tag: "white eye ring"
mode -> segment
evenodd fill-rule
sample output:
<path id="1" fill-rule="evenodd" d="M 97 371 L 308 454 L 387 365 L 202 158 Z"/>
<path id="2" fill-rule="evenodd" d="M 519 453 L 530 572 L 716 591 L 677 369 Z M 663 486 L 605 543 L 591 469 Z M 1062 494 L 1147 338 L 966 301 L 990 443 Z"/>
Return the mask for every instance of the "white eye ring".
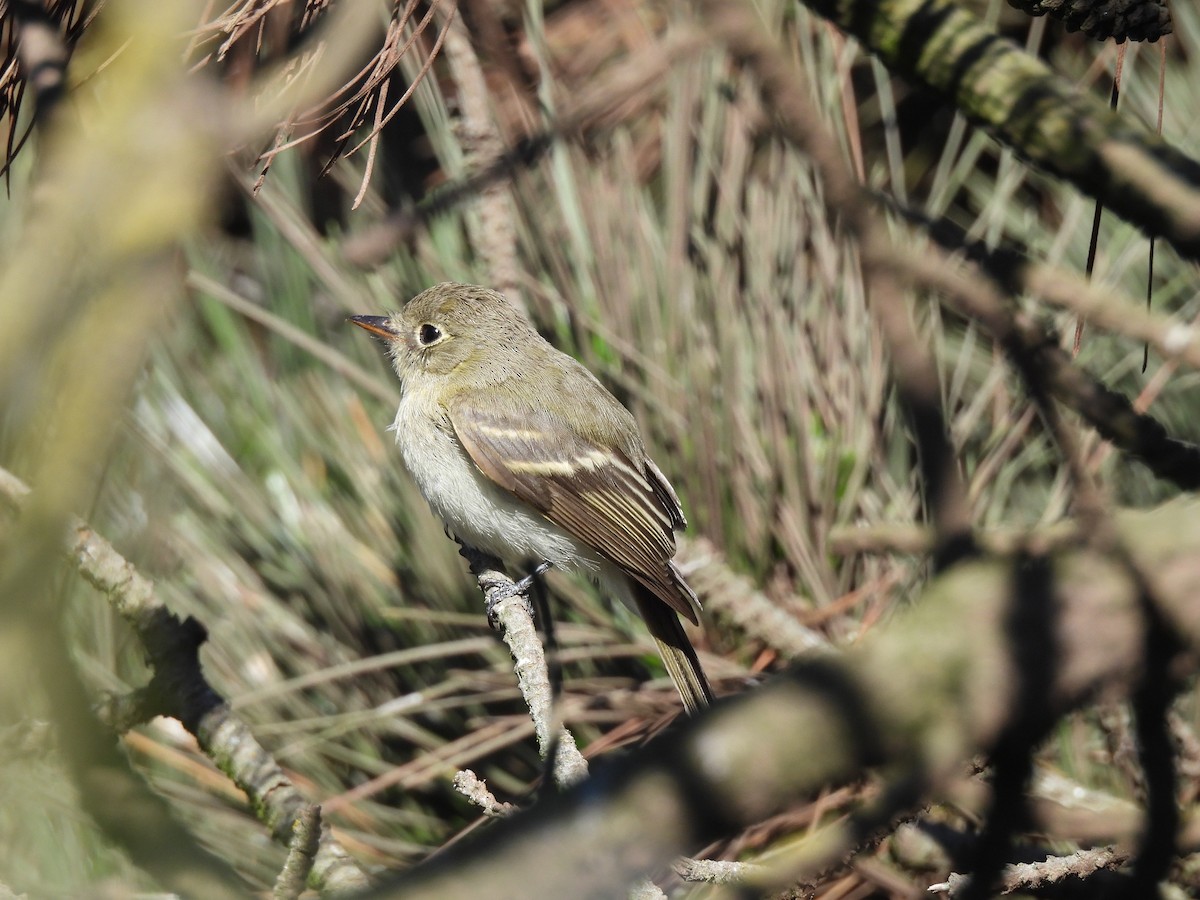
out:
<path id="1" fill-rule="evenodd" d="M 435 343 L 442 338 L 443 334 L 439 328 L 431 323 L 424 323 L 418 328 L 417 336 L 419 343 L 423 346 L 429 346 Z"/>

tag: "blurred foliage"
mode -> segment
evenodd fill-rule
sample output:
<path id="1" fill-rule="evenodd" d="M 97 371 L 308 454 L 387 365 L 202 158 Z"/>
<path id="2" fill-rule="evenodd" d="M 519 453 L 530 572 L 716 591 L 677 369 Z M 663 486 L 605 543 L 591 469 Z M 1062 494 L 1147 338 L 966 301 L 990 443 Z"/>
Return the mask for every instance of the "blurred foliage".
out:
<path id="1" fill-rule="evenodd" d="M 474 767 L 501 799 L 524 798 L 541 771 L 505 649 L 488 633 L 476 585 L 405 474 L 388 434 L 397 386 L 375 345 L 344 325 L 346 314 L 384 311 L 441 279 L 488 283 L 492 274 L 469 234 L 474 208 L 451 211 L 372 271 L 352 272 L 339 259 L 339 240 L 463 171 L 457 87 L 439 63 L 392 125 L 377 132 L 381 157 L 360 209 L 349 211 L 368 166 L 363 153 L 342 159 L 315 181 L 328 159 L 307 145 L 277 155 L 255 195 L 254 150 L 237 157 L 223 195 L 222 224 L 189 234 L 177 262 L 190 291 L 158 334 L 89 518 L 150 576 L 170 608 L 207 624 L 206 673 L 305 791 L 321 803 L 346 846 L 366 863 L 398 867 L 422 858 L 476 818 L 448 783 L 456 768 Z M 825 215 L 809 164 L 773 136 L 754 87 L 720 53 L 704 52 L 674 68 L 637 116 L 582 140 L 562 141 L 511 185 L 522 298 L 542 331 L 592 368 L 638 415 L 652 453 L 679 491 L 694 534 L 703 535 L 782 607 L 844 644 L 878 622 L 925 573 L 912 559 L 832 556 L 825 539 L 832 526 L 919 519 L 911 445 L 891 395 L 880 340 L 867 316 L 857 258 Z M 822 111 L 867 183 L 957 221 L 982 240 L 1019 242 L 1037 256 L 1082 271 L 1092 203 L 1029 170 L 945 107 L 898 82 L 800 5 L 764 0 L 761 10 L 808 74 Z M 1065 477 L 1004 364 L 977 332 L 928 306 L 917 324 L 940 360 L 945 405 L 980 525 L 1049 523 L 1066 514 Z M 624 62 L 681 12 L 663 5 L 579 3 L 502 8 L 516 69 L 480 49 L 501 134 L 512 140 L 529 126 L 530 110 L 549 109 Z M 639 736 L 677 703 L 639 623 L 582 585 L 550 577 L 564 660 L 564 717 L 585 745 L 619 725 Z M 38 895 L 81 893 L 110 874 L 132 881 L 75 811 L 61 778 L 42 757 L 9 760 L 0 798 L 0 881 Z M 128 736 L 125 749 L 204 841 L 261 887 L 273 879 L 283 855 L 186 734 L 161 721 Z M 126 691 L 146 678 L 135 640 L 85 585 L 61 583 L 77 665 L 95 690 Z M 1137 795 L 1134 779 L 1114 767 L 1104 728 L 1084 714 L 1064 725 L 1043 763 L 1124 798 Z M 1167 71 L 1166 134 L 1180 145 L 1194 144 L 1200 11 L 1177 3 Z M 1113 49 L 1006 13 L 1005 25 L 1069 77 L 1100 91 Z M 1104 220 L 1095 277 L 1134 298 L 1144 295 L 1146 240 L 1111 215 Z M 710 671 L 727 692 L 775 661 L 772 653 L 716 626 L 701 638 Z M 1090 332 L 1080 361 L 1115 389 L 1134 397 L 1152 382 L 1140 373 L 1141 346 Z M 1195 373 L 1173 374 L 1155 390 L 1152 409 L 1179 437 L 1200 440 Z M 1159 248 L 1154 305 L 1187 321 L 1199 314 L 1196 271 Z M 1121 502 L 1141 506 L 1168 495 L 1144 470 L 1092 443 L 1088 454 Z M 1156 54 L 1131 44 L 1122 99 L 1124 113 L 1150 122 L 1157 102 Z M 388 74 L 403 86 L 430 53 L 432 27 Z M 373 134 L 370 105 L 351 113 L 351 145 Z M 14 194 L 30 190 L 28 170 L 12 170 Z M 280 322 L 327 349 L 319 359 Z M 213 48 L 197 39 L 192 63 Z M 920 237 L 896 236 L 918 253 Z"/>

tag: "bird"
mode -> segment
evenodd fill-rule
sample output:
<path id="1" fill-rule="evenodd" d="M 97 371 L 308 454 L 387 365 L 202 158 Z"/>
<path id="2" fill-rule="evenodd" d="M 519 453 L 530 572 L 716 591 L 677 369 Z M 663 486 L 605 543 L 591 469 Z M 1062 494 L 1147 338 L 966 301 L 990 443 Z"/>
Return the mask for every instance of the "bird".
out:
<path id="1" fill-rule="evenodd" d="M 675 533 L 687 524 L 676 490 L 647 453 L 635 418 L 585 366 L 544 339 L 519 309 L 498 292 L 476 285 L 447 282 L 427 288 L 390 315 L 353 315 L 348 320 L 382 341 L 401 384 L 401 398 L 392 428 L 403 463 L 432 510 L 457 540 L 512 567 L 535 562 L 589 577 L 642 617 L 690 716 L 711 704 L 713 693 L 679 616 L 699 625 L 700 603 L 675 562 Z"/>

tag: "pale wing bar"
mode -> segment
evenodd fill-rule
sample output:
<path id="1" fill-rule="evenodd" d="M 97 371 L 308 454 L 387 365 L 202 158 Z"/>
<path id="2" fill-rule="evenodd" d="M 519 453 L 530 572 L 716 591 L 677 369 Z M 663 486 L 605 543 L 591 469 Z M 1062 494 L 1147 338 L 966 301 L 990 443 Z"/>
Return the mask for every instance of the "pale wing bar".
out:
<path id="1" fill-rule="evenodd" d="M 556 427 L 554 442 L 543 439 L 551 425 L 534 414 L 517 427 L 469 404 L 459 401 L 449 413 L 458 438 L 481 472 L 524 502 L 532 505 L 551 521 L 626 570 L 664 602 L 693 622 L 697 621 L 695 594 L 683 586 L 671 561 L 675 548 L 673 530 L 684 523 L 674 492 L 652 463 L 639 473 L 624 453 L 598 445 Z"/>

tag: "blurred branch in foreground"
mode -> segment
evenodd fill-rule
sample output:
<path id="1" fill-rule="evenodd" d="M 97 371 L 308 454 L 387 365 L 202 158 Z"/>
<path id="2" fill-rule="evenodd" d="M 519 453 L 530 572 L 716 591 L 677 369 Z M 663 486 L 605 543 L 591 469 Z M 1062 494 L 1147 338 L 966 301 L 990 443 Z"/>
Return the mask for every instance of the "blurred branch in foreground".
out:
<path id="1" fill-rule="evenodd" d="M 176 718 L 195 736 L 205 754 L 246 793 L 252 808 L 277 841 L 287 846 L 295 825 L 308 803 L 269 754 L 204 678 L 197 653 L 206 636 L 203 627 L 192 619 L 182 621 L 166 610 L 156 598 L 153 584 L 82 520 L 73 520 L 64 540 L 64 553 L 91 585 L 104 594 L 117 612 L 135 628 L 155 672 L 150 684 L 129 696 L 108 701 L 104 717 L 111 726 L 122 732 L 159 714 Z M 324 826 L 321 831 L 312 869 L 312 880 L 324 891 L 336 894 L 366 887 L 367 877 Z M 153 809 L 118 807 L 111 812 L 118 817 L 136 816 L 140 821 L 129 823 L 152 832 L 159 830 L 182 837 L 186 834 L 171 820 L 152 815 Z M 29 489 L 10 473 L 0 467 L 0 504 L 17 512 L 28 503 Z"/>
<path id="2" fill-rule="evenodd" d="M 204 85 L 186 84 L 171 45 L 183 24 L 176 6 L 110 3 L 104 26 L 91 31 L 86 52 L 108 57 L 126 40 L 129 47 L 105 69 L 102 92 L 74 96 L 73 117 L 55 116 L 42 133 L 37 180 L 22 196 L 24 221 L 16 240 L 8 243 L 0 280 L 0 404 L 5 410 L 5 435 L 12 458 L 36 489 L 25 511 L 0 543 L 0 624 L 22 638 L 0 664 L 0 681 L 18 684 L 32 672 L 57 729 L 62 756 L 79 789 L 81 805 L 109 838 L 164 887 L 195 894 L 225 893 L 238 883 L 231 868 L 202 851 L 168 813 L 164 801 L 150 792 L 94 717 L 82 678 L 71 663 L 60 594 L 52 589 L 63 529 L 72 510 L 84 508 L 106 463 L 148 342 L 178 294 L 173 265 L 178 240 L 205 220 L 220 130 L 205 112 L 211 96 Z"/>
<path id="3" fill-rule="evenodd" d="M 43 118 L 36 175 L 21 192 L 12 221 L 20 227 L 6 243 L 0 278 L 0 392 L 5 460 L 23 473 L 34 490 L 23 512 L 0 541 L 0 628 L 17 637 L 0 663 L 0 683 L 34 683 L 59 733 L 59 747 L 79 789 L 81 805 L 106 835 L 164 887 L 194 896 L 222 896 L 239 883 L 231 867 L 201 850 L 130 767 L 110 733 L 96 722 L 82 677 L 72 663 L 60 593 L 53 589 L 63 533 L 74 511 L 86 508 L 107 465 L 150 342 L 170 314 L 179 292 L 178 252 L 182 242 L 208 224 L 223 154 L 254 135 L 260 110 L 234 104 L 209 79 L 192 77 L 183 69 L 178 50 L 192 4 L 146 4 L 113 0 L 73 53 L 82 71 L 99 73 L 69 97 L 72 114 Z M 361 40 L 365 16 L 335 18 L 337 52 L 328 52 L 301 83 L 291 84 L 280 102 L 299 103 L 309 91 L 322 96 Z M 80 553 L 92 545 L 89 533 L 79 533 Z M 40 65 L 24 73 L 27 78 L 46 73 Z"/>
<path id="4" fill-rule="evenodd" d="M 931 0 L 899 6 L 867 1 L 806 0 L 806 5 L 860 40 L 892 70 L 951 99 L 962 112 L 1038 167 L 1067 180 L 1151 235 L 1160 235 L 1172 243 L 1182 256 L 1200 258 L 1200 220 L 1197 216 L 1200 163 L 1126 117 L 1115 114 L 1103 102 L 1070 84 L 1041 60 L 995 32 L 963 5 L 949 0 Z"/>
<path id="5" fill-rule="evenodd" d="M 689 850 L 755 822 L 816 791 L 879 769 L 891 783 L 872 819 L 879 822 L 942 795 L 973 753 L 989 750 L 1016 718 L 1043 727 L 1097 695 L 1126 694 L 1136 683 L 1144 663 L 1143 619 L 1134 585 L 1122 565 L 1087 549 L 1047 556 L 1049 604 L 1030 609 L 1037 596 L 1014 589 L 1019 559 L 995 557 L 963 563 L 931 582 L 911 610 L 843 656 L 803 662 L 760 689 L 718 706 L 625 760 L 596 768 L 586 785 L 506 820 L 467 845 L 456 847 L 370 896 L 457 897 L 577 896 L 616 891 Z M 1117 517 L 1120 531 L 1139 566 L 1159 573 L 1161 613 L 1192 649 L 1200 644 L 1200 607 L 1192 595 L 1200 573 L 1200 508 L 1195 501 L 1177 501 L 1147 512 L 1124 512 Z M 865 837 L 854 819 L 815 832 L 755 886 L 775 887 L 837 861 Z M 1045 664 L 1048 681 L 1034 685 L 1020 646 L 1027 636 L 1014 626 L 1042 622 L 1056 653 Z M 1014 706 L 1015 698 L 1032 696 L 1036 687 L 1040 700 L 1036 708 Z"/>

